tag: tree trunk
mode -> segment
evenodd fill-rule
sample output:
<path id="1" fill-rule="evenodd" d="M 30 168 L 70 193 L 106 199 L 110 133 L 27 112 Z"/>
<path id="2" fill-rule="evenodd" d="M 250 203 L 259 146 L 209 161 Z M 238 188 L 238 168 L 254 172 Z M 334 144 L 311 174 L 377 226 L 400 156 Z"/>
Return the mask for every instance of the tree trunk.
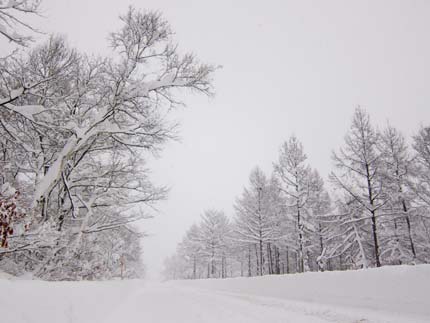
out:
<path id="1" fill-rule="evenodd" d="M 276 274 L 280 275 L 280 256 L 279 249 L 276 245 L 275 248 L 275 262 Z"/>
<path id="2" fill-rule="evenodd" d="M 374 201 L 373 190 L 371 181 L 371 177 L 369 167 L 370 166 L 366 163 L 365 167 L 366 169 L 367 184 L 368 192 L 368 196 L 369 202 L 372 208 L 371 213 L 372 226 L 372 230 L 374 245 L 374 249 L 376 264 L 377 267 L 381 267 L 379 248 L 379 244 L 377 234 L 376 212 L 376 211 L 377 210 L 373 209 L 374 205 Z"/>
<path id="3" fill-rule="evenodd" d="M 224 264 L 225 266 L 224 261 L 224 256 L 222 256 L 221 261 L 221 271 L 220 275 L 221 273 L 221 278 L 224 278 L 224 269 L 225 271 Z"/>
<path id="4" fill-rule="evenodd" d="M 323 255 L 324 249 L 324 244 L 323 239 L 322 228 L 321 223 L 318 223 L 319 236 L 320 248 L 320 257 Z M 318 268 L 318 271 L 324 271 L 324 264 L 321 258 L 319 258 L 321 260 L 317 261 Z"/>
<path id="5" fill-rule="evenodd" d="M 240 263 L 241 265 L 241 270 L 240 268 L 241 272 L 241 277 L 245 276 L 244 275 L 243 263 L 242 259 Z"/>
<path id="6" fill-rule="evenodd" d="M 196 279 L 196 257 L 194 254 L 193 259 L 193 279 Z"/>
<path id="7" fill-rule="evenodd" d="M 299 245 L 299 252 L 297 253 L 298 257 L 298 272 L 304 272 L 304 263 L 303 244 L 303 235 L 302 230 L 303 230 L 301 222 L 301 214 L 300 210 L 299 201 L 297 201 L 297 221 L 298 225 Z"/>
<path id="8" fill-rule="evenodd" d="M 408 236 L 412 253 L 413 254 L 413 258 L 416 259 L 416 252 L 415 247 L 412 236 L 411 230 L 411 226 L 409 217 L 407 214 L 408 211 L 405 200 L 403 198 L 402 200 L 402 204 L 404 213 L 406 214 L 405 219 L 407 224 Z"/>
<path id="9" fill-rule="evenodd" d="M 260 269 L 259 258 L 258 249 L 257 245 L 253 245 L 255 246 L 256 262 L 256 274 L 257 276 L 260 275 Z"/>
<path id="10" fill-rule="evenodd" d="M 251 264 L 252 266 L 251 261 L 251 245 L 249 245 L 248 252 L 248 277 L 251 277 L 252 275 Z"/>
<path id="11" fill-rule="evenodd" d="M 263 242 L 261 239 L 259 242 L 260 261 L 260 276 L 264 275 L 263 274 L 264 259 L 263 252 Z"/>
<path id="12" fill-rule="evenodd" d="M 371 219 L 372 221 L 372 231 L 374 243 L 374 248 L 376 264 L 377 267 L 381 267 L 380 257 L 379 248 L 379 244 L 377 235 L 377 231 L 376 216 L 374 209 L 371 213 L 372 215 Z"/>
<path id="13" fill-rule="evenodd" d="M 267 243 L 267 248 L 268 268 L 268 272 L 270 275 L 273 274 L 273 262 L 272 255 L 271 244 L 269 243 Z"/>
<path id="14" fill-rule="evenodd" d="M 262 224 L 261 205 L 261 197 L 262 189 L 260 186 L 258 189 L 258 205 L 259 225 L 259 241 L 260 261 L 260 268 L 259 275 L 262 276 L 263 274 L 264 263 L 263 248 L 263 239 Z"/>
<path id="15" fill-rule="evenodd" d="M 394 235 L 397 246 L 399 249 L 403 249 L 402 248 L 399 236 L 397 220 L 395 217 L 394 222 Z M 398 265 L 401 265 L 402 263 L 402 261 L 399 256 L 398 263 Z"/>
<path id="16" fill-rule="evenodd" d="M 214 277 L 216 272 L 215 267 L 215 252 L 214 247 L 212 247 L 211 264 L 211 277 Z"/>

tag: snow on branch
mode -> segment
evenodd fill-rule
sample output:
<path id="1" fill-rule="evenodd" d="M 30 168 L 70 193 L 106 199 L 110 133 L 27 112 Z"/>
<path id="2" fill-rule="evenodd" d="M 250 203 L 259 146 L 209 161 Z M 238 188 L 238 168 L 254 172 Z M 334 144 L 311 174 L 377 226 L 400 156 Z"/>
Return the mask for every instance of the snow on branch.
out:
<path id="1" fill-rule="evenodd" d="M 1 35 L 11 42 L 21 46 L 27 46 L 34 39 L 30 36 L 25 35 L 19 31 L 20 29 L 32 32 L 39 32 L 23 19 L 25 15 L 38 15 L 41 2 L 41 0 L 0 0 L 0 35 Z"/>

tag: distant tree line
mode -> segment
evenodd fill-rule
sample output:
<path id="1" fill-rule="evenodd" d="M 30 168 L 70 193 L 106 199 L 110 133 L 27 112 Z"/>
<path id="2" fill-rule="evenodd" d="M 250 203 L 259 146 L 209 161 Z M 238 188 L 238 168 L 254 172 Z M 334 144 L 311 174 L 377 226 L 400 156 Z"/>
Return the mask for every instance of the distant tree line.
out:
<path id="1" fill-rule="evenodd" d="M 273 172 L 268 176 L 258 167 L 252 170 L 248 185 L 234 205 L 235 214 L 231 221 L 222 211 L 210 210 L 204 212 L 199 223 L 190 228 L 179 245 L 176 253 L 165 261 L 164 275 L 168 279 L 222 278 L 236 276 L 248 276 L 356 269 L 389 265 L 430 263 L 430 127 L 424 127 L 418 130 L 410 146 L 399 131 L 390 125 L 379 131 L 371 124 L 369 116 L 362 108 L 357 107 L 343 145 L 332 157 L 334 169 L 329 175 L 329 190 L 318 172 L 309 165 L 302 144 L 294 135 L 281 146 L 278 159 L 273 165 Z"/>

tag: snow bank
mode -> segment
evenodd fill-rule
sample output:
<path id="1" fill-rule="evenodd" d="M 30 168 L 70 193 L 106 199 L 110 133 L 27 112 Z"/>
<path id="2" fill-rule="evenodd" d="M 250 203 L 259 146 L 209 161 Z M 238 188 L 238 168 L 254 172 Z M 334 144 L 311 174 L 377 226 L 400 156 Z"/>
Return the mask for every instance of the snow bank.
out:
<path id="1" fill-rule="evenodd" d="M 416 266 L 388 266 L 380 268 L 353 271 L 295 274 L 248 278 L 210 279 L 168 282 L 169 284 L 185 286 L 208 290 L 245 294 L 253 296 L 266 297 L 311 303 L 333 305 L 351 308 L 356 308 L 411 318 L 406 321 L 414 323 L 414 319 L 430 322 L 430 265 L 418 265 Z"/>

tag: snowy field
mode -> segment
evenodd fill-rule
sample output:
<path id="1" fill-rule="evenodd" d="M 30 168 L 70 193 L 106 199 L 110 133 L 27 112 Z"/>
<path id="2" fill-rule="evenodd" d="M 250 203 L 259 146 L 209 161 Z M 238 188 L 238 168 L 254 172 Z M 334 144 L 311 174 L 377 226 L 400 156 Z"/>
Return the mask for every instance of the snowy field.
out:
<path id="1" fill-rule="evenodd" d="M 15 279 L 3 274 L 0 280 L 0 309 L 2 313 L 1 322 L 26 323 L 117 322 L 121 323 L 142 322 L 148 323 L 167 322 L 204 322 L 243 323 L 264 322 L 278 323 L 361 322 L 394 322 L 399 323 L 430 322 L 430 265 L 404 266 L 346 272 L 307 273 L 302 275 L 272 276 L 252 278 L 239 278 L 220 280 L 176 281 L 161 283 L 150 283 L 138 280 L 103 282 L 47 282 Z"/>

